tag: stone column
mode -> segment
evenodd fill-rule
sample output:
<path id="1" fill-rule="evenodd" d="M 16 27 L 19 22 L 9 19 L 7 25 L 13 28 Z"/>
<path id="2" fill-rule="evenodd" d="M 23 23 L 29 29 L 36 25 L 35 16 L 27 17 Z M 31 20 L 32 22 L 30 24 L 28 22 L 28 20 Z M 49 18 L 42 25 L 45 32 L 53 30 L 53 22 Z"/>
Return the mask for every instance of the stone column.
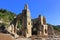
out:
<path id="1" fill-rule="evenodd" d="M 31 32 L 32 26 L 31 21 L 30 12 L 28 8 L 28 5 L 26 4 L 23 11 L 22 12 L 22 16 L 23 16 L 22 20 L 22 24 L 25 29 L 25 37 L 29 37 L 33 34 L 31 34 L 32 30 Z"/>

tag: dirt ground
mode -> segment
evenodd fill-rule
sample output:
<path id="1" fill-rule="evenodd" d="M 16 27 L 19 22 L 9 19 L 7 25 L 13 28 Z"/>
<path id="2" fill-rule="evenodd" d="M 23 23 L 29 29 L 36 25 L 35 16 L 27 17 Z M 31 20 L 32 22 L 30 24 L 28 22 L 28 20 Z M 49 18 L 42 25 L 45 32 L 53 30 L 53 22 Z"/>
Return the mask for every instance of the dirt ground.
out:
<path id="1" fill-rule="evenodd" d="M 10 35 L 6 34 L 0 33 L 0 40 L 14 40 Z"/>

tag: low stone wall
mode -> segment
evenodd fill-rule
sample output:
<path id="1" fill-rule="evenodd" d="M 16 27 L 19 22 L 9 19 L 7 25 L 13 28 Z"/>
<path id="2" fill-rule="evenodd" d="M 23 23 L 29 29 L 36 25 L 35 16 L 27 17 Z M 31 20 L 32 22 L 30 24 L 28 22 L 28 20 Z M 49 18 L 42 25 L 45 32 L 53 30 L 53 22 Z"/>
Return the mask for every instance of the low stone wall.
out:
<path id="1" fill-rule="evenodd" d="M 30 38 L 26 38 L 22 36 L 21 36 L 17 38 L 14 39 L 17 40 L 60 40 L 60 35 L 51 35 L 47 37 L 37 37 L 33 36 Z"/>
<path id="2" fill-rule="evenodd" d="M 15 39 L 18 40 L 33 40 L 30 38 L 17 38 L 19 39 Z"/>
<path id="3" fill-rule="evenodd" d="M 15 39 L 18 40 L 60 40 L 60 38 L 17 38 L 19 39 Z"/>
<path id="4" fill-rule="evenodd" d="M 47 40 L 60 40 L 60 38 L 46 38 L 48 39 L 44 39 Z"/>

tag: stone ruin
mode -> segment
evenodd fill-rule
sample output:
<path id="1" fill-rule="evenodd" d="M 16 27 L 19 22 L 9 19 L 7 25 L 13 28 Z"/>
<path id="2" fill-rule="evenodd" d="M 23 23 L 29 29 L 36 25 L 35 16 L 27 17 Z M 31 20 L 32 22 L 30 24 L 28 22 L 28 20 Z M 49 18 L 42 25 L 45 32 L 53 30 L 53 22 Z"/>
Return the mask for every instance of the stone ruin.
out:
<path id="1" fill-rule="evenodd" d="M 22 36 L 27 37 L 33 37 L 33 35 L 35 35 L 34 38 L 35 36 L 38 37 L 48 37 L 49 35 L 53 35 L 54 34 L 53 30 L 54 31 L 53 27 L 52 27 L 49 25 L 47 25 L 46 20 L 47 19 L 43 16 L 39 15 L 39 17 L 35 19 L 32 20 L 30 16 L 30 10 L 28 9 L 28 5 L 26 4 L 23 11 L 22 12 L 22 13 L 16 16 L 13 21 L 12 21 L 7 29 L 9 33 L 13 35 L 15 38 L 21 36 L 17 34 L 18 33 L 16 32 L 21 33 Z M 20 29 L 17 28 L 17 26 L 20 19 L 22 21 L 21 25 L 22 23 L 22 28 Z"/>

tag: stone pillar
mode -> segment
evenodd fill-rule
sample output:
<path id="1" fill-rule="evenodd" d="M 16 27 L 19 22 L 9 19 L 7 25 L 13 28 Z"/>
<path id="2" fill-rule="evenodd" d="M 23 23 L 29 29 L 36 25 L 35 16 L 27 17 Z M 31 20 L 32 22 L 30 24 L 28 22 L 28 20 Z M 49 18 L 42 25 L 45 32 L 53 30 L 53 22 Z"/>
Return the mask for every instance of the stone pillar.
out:
<path id="1" fill-rule="evenodd" d="M 40 34 L 43 36 L 47 36 L 48 34 L 48 25 L 46 24 L 46 20 L 44 16 L 39 15 L 38 22 L 38 29 L 40 30 Z"/>
<path id="2" fill-rule="evenodd" d="M 43 16 L 41 16 L 41 26 L 43 23 Z"/>
<path id="3" fill-rule="evenodd" d="M 22 21 L 23 19 L 22 24 L 25 29 L 25 37 L 29 37 L 33 34 L 31 34 L 32 30 L 31 32 L 32 26 L 31 21 L 30 12 L 28 8 L 28 5 L 26 4 L 23 11 L 22 12 L 22 17 L 23 15 Z"/>

